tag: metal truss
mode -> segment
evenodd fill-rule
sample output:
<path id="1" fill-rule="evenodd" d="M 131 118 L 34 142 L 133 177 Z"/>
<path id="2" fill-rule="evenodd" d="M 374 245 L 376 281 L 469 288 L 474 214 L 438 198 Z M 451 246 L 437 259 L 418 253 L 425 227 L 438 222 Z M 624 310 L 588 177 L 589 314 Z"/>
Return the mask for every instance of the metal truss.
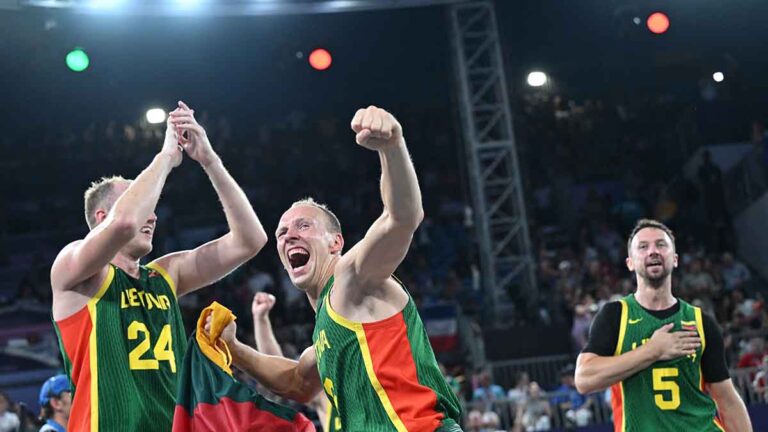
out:
<path id="1" fill-rule="evenodd" d="M 537 297 L 534 260 L 530 240 L 509 101 L 493 3 L 489 0 L 450 5 L 450 17 L 458 83 L 460 88 L 460 110 L 479 247 L 483 284 L 489 323 L 502 324 L 514 311 L 511 298 L 516 296 L 527 300 L 526 307 L 532 307 Z"/>

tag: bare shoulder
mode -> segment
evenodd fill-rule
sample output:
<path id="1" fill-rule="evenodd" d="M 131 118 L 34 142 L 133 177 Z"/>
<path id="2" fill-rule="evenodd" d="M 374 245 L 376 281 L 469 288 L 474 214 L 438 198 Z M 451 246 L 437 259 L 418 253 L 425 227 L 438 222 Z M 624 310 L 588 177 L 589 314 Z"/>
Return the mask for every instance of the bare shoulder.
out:
<path id="1" fill-rule="evenodd" d="M 51 270 L 51 285 L 54 292 L 67 290 L 72 288 L 68 282 L 67 274 L 71 271 L 72 264 L 75 259 L 74 254 L 77 248 L 84 240 L 80 239 L 72 242 L 67 245 L 59 252 L 54 261 Z"/>
<path id="2" fill-rule="evenodd" d="M 55 320 L 60 320 L 73 314 L 84 307 L 90 299 L 94 296 L 109 273 L 109 265 L 105 266 L 93 275 L 80 282 L 72 283 L 69 275 L 75 265 L 76 258 L 74 252 L 83 240 L 78 240 L 66 245 L 57 256 L 53 264 L 50 277 L 53 299 L 53 307 L 52 312 Z"/>
<path id="3" fill-rule="evenodd" d="M 404 309 L 409 300 L 408 295 L 401 285 L 392 277 L 381 280 L 375 279 L 363 279 L 338 266 L 334 274 L 334 284 L 329 299 L 332 309 L 343 317 L 355 322 L 373 322 L 388 318 L 398 313 Z"/>

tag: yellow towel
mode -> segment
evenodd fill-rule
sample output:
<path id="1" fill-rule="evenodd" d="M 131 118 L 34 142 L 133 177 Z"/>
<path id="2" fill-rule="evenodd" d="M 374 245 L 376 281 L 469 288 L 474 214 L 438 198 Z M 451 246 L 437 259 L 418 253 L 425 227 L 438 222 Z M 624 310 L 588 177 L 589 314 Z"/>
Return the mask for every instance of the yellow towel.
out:
<path id="1" fill-rule="evenodd" d="M 197 323 L 196 339 L 203 354 L 231 376 L 232 372 L 230 368 L 232 357 L 227 345 L 220 337 L 223 330 L 227 325 L 236 319 L 236 316 L 227 308 L 215 301 L 211 305 L 203 309 Z M 208 315 L 212 315 L 210 334 L 205 333 L 205 325 Z"/>

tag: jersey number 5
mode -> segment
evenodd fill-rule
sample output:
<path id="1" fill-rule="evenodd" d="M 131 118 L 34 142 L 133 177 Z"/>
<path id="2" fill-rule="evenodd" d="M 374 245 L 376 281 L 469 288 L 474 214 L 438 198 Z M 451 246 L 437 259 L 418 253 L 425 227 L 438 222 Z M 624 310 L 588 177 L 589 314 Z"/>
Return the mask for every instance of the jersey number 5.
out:
<path id="1" fill-rule="evenodd" d="M 129 367 L 133 370 L 155 370 L 159 369 L 159 361 L 168 361 L 172 373 L 176 373 L 176 366 L 175 357 L 172 347 L 172 341 L 170 324 L 164 325 L 153 349 L 154 358 L 141 359 L 143 355 L 150 350 L 151 344 L 151 336 L 146 324 L 138 321 L 134 321 L 128 326 L 127 333 L 128 340 L 134 340 L 142 338 L 138 345 L 129 353 Z"/>
<path id="2" fill-rule="evenodd" d="M 653 378 L 654 402 L 662 410 L 674 410 L 678 408 L 680 404 L 680 387 L 674 379 L 679 375 L 679 368 L 655 368 L 652 370 Z M 665 394 L 660 392 L 669 392 L 669 399 L 665 398 Z"/>

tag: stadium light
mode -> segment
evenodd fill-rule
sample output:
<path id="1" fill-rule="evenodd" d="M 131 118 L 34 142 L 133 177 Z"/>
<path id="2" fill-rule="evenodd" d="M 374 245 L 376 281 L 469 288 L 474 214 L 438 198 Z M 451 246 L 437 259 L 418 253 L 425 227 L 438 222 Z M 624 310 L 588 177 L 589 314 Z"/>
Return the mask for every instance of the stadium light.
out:
<path id="1" fill-rule="evenodd" d="M 647 20 L 647 26 L 650 31 L 655 34 L 662 34 L 666 32 L 670 26 L 670 21 L 667 15 L 661 12 L 655 12 L 650 15 Z"/>
<path id="2" fill-rule="evenodd" d="M 527 82 L 529 86 L 534 87 L 539 87 L 543 86 L 547 83 L 548 79 L 547 75 L 543 72 L 539 71 L 533 71 L 528 74 L 527 78 Z"/>
<path id="3" fill-rule="evenodd" d="M 712 76 L 714 81 L 719 83 L 723 81 L 724 81 L 725 78 L 723 73 L 718 71 L 713 74 L 713 76 Z"/>
<path id="4" fill-rule="evenodd" d="M 195 8 L 201 4 L 203 2 L 200 0 L 175 0 L 175 2 L 180 8 L 184 9 L 188 9 Z"/>
<path id="5" fill-rule="evenodd" d="M 146 113 L 146 117 L 147 121 L 151 124 L 159 124 L 164 122 L 166 118 L 166 114 L 164 110 L 160 108 L 151 108 Z"/>
<path id="6" fill-rule="evenodd" d="M 123 3 L 123 0 L 90 0 L 88 3 L 88 7 L 92 9 L 106 10 L 115 9 Z"/>
<path id="7" fill-rule="evenodd" d="M 327 69 L 331 66 L 332 62 L 332 57 L 329 51 L 322 48 L 314 49 L 309 56 L 309 62 L 312 67 L 317 70 L 322 71 Z"/>
<path id="8" fill-rule="evenodd" d="M 67 55 L 65 59 L 66 64 L 69 69 L 75 72 L 81 72 L 88 68 L 89 64 L 89 57 L 83 50 L 79 48 L 75 48 L 74 50 L 70 51 Z"/>

